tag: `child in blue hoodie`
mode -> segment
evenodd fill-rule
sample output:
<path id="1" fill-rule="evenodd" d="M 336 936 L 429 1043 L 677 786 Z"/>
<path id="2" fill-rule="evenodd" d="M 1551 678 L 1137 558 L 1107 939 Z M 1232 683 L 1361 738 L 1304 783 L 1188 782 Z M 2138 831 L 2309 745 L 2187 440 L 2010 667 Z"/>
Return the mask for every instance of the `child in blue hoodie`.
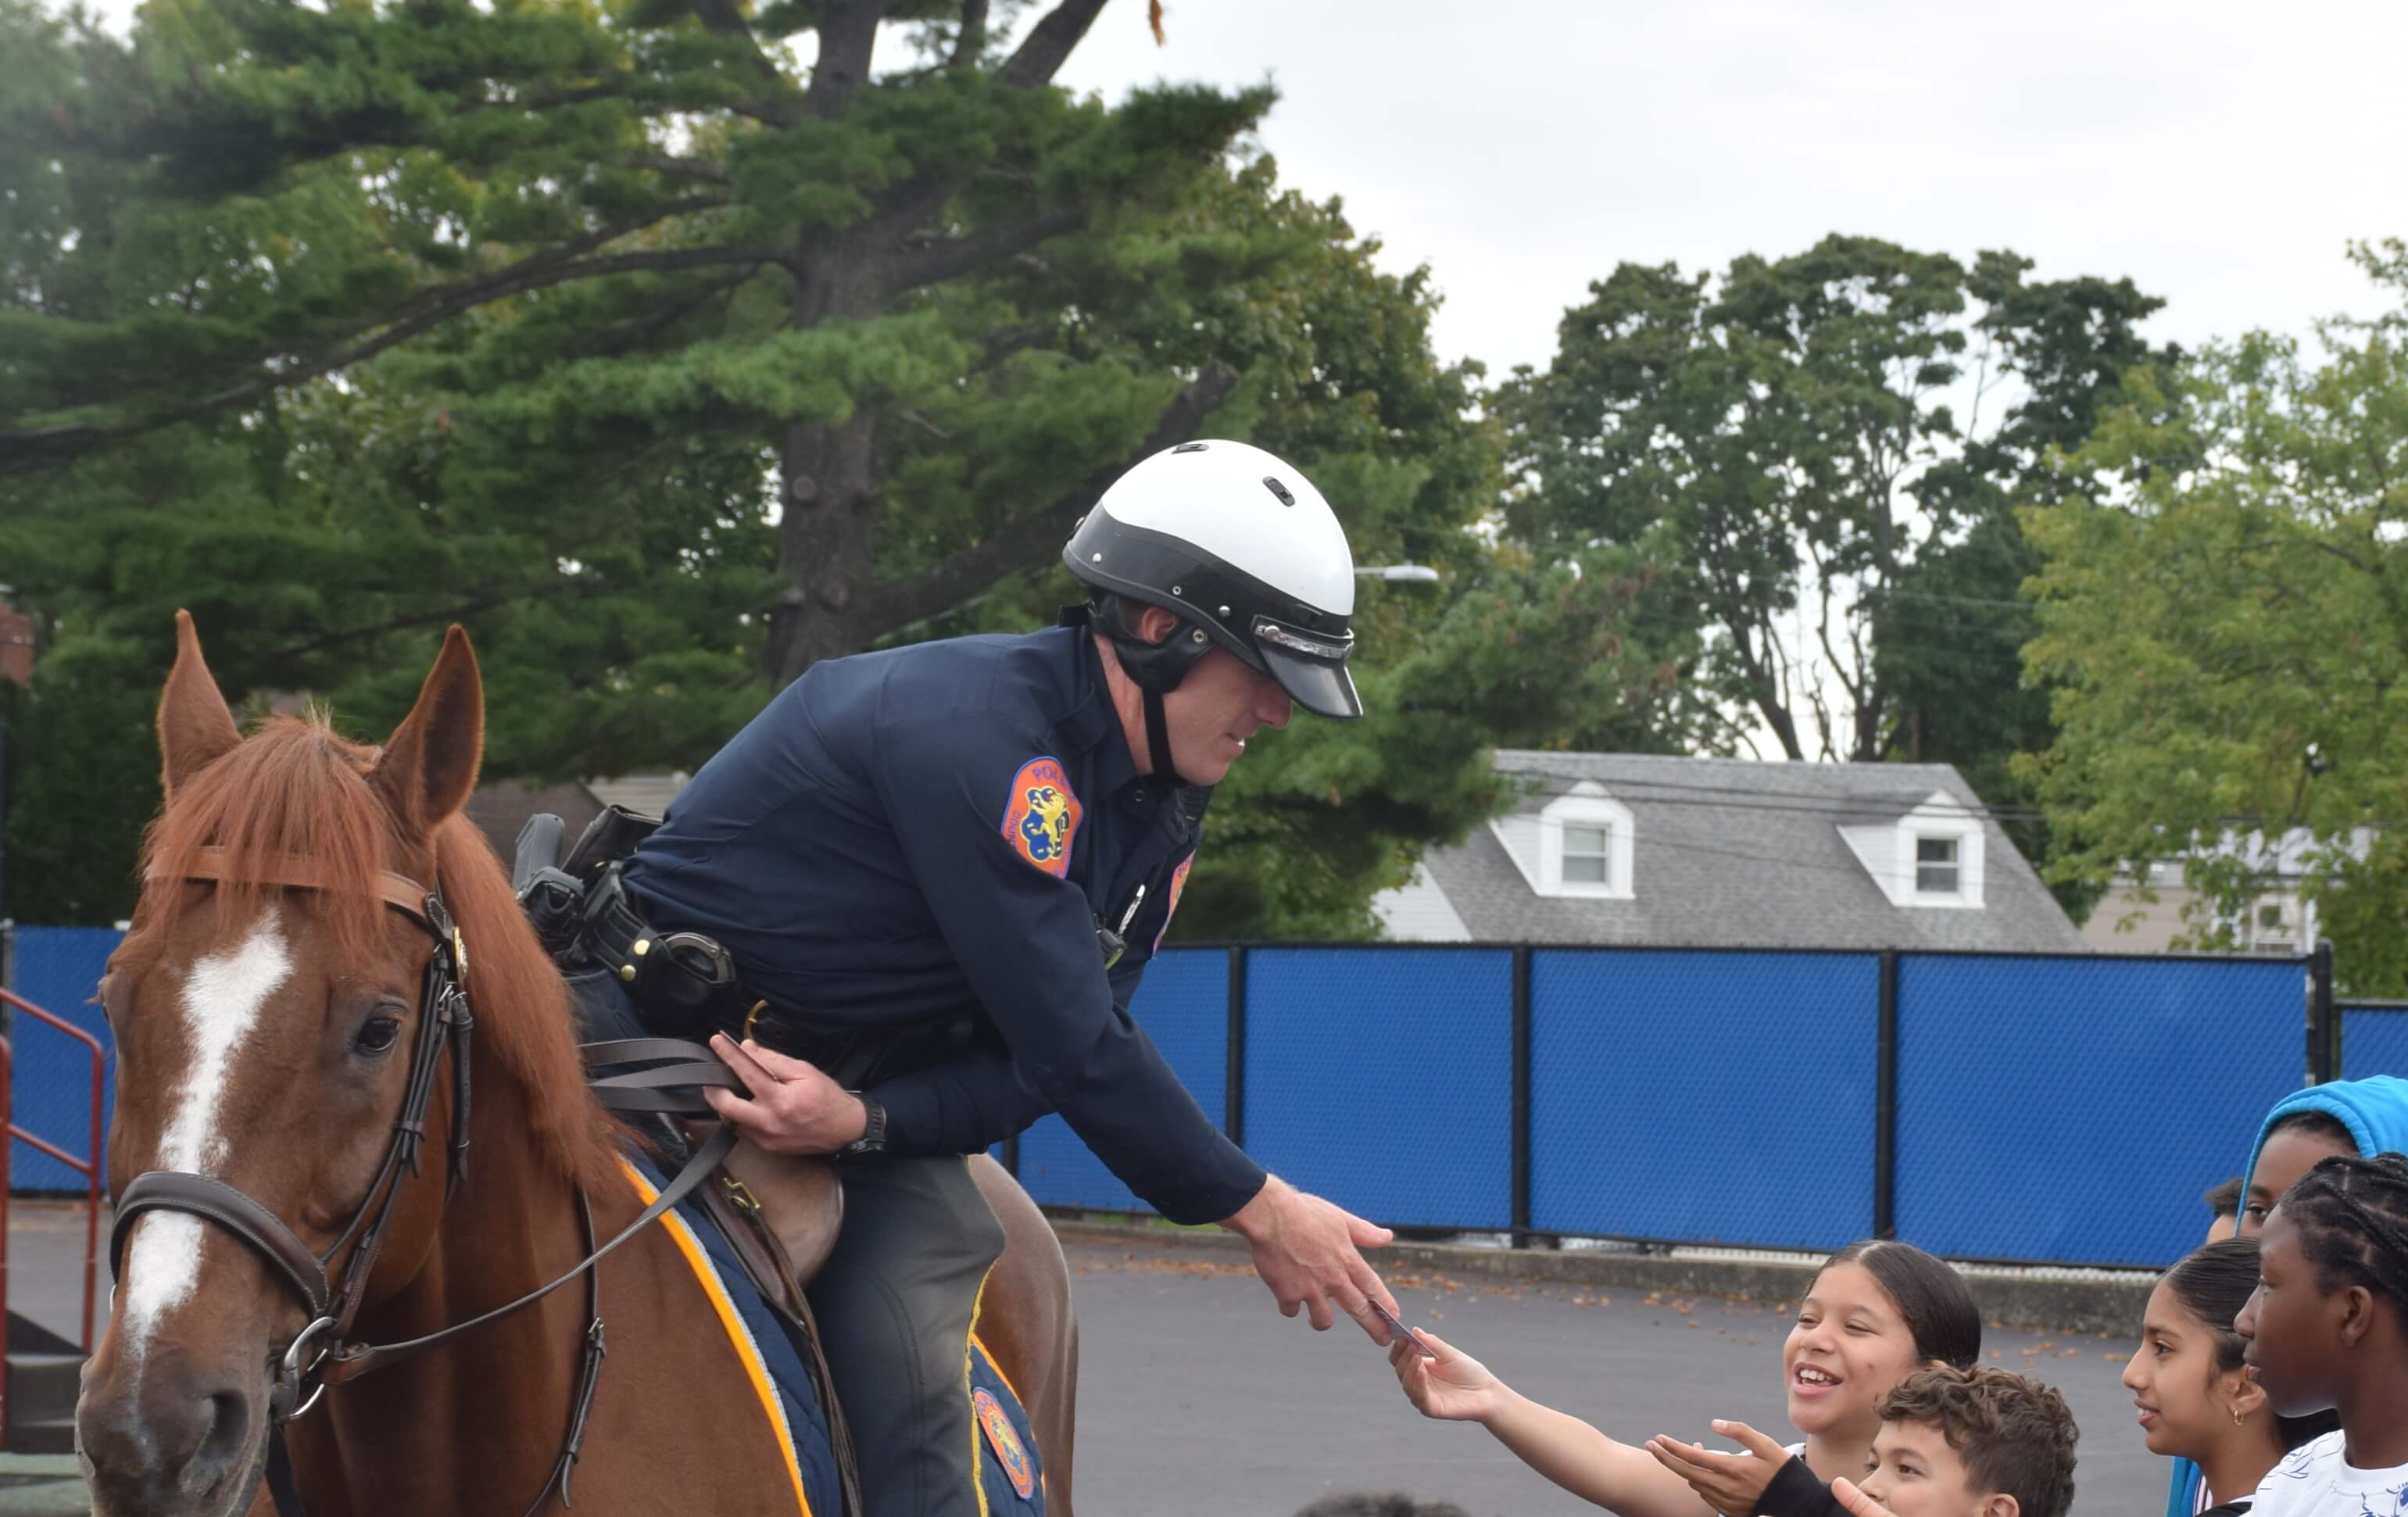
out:
<path id="1" fill-rule="evenodd" d="M 2408 1152 L 2408 1081 L 2389 1075 L 2309 1086 L 2279 1101 L 2267 1114 L 2243 1173 L 2238 1236 L 2255 1237 L 2281 1195 L 2326 1156 L 2368 1157 L 2388 1152 Z M 2249 1493 L 2202 1492 L 2199 1467 L 2185 1458 L 2175 1461 L 2165 1517 L 2190 1517 L 2214 1504 L 2245 1497 Z"/>

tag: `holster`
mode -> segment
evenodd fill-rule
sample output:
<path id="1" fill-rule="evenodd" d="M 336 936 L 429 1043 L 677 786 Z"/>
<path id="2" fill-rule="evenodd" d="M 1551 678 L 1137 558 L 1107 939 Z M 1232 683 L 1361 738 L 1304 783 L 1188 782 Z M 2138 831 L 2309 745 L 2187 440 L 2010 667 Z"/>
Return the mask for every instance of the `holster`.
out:
<path id="1" fill-rule="evenodd" d="M 560 866 L 572 878 L 590 882 L 595 871 L 607 865 L 624 861 L 663 822 L 615 804 L 610 804 L 588 824 Z"/>
<path id="2" fill-rule="evenodd" d="M 1002 1046 L 988 1018 L 968 1013 L 910 1025 L 835 1030 L 815 1026 L 745 989 L 738 967 L 724 946 L 700 933 L 660 933 L 646 920 L 621 878 L 624 862 L 661 822 L 613 804 L 590 824 L 557 869 L 543 868 L 528 854 L 529 839 L 522 838 L 522 898 L 546 943 L 568 968 L 602 967 L 619 975 L 645 1024 L 661 1036 L 695 1039 L 714 1030 L 758 1040 L 772 1049 L 815 1065 L 846 1089 L 864 1090 L 894 1076 L 947 1061 L 979 1048 Z"/>
<path id="3" fill-rule="evenodd" d="M 602 863 L 584 894 L 579 945 L 586 956 L 621 977 L 645 1023 L 663 1037 L 694 1039 L 715 1028 L 724 1030 L 740 1021 L 749 1004 L 728 952 L 713 938 L 695 932 L 660 933 L 646 921 L 622 880 L 623 862 Z"/>

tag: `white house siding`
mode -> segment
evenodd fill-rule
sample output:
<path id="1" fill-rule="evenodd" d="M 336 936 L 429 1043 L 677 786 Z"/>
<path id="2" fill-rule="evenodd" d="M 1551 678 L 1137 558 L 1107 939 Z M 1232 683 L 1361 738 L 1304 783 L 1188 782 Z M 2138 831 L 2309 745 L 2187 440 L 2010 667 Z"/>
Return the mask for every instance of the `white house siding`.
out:
<path id="1" fill-rule="evenodd" d="M 1417 865 L 1412 881 L 1403 887 L 1377 894 L 1370 906 L 1389 939 L 1407 941 L 1469 941 L 1472 936 L 1446 895 L 1431 878 L 1426 866 Z"/>

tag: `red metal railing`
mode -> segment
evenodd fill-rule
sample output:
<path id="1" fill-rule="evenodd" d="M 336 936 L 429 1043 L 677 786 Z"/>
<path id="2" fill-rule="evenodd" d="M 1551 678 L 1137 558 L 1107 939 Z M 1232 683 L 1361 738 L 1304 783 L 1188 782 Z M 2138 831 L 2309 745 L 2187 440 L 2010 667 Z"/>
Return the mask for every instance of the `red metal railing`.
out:
<path id="1" fill-rule="evenodd" d="M 88 1355 L 92 1350 L 96 1299 L 98 1224 L 103 1188 L 105 1047 L 92 1034 L 2 988 L 0 1003 L 87 1046 L 91 1063 L 91 1115 L 89 1158 L 80 1159 L 15 1123 L 12 1107 L 13 1046 L 10 1040 L 0 1037 L 0 1130 L 7 1138 L 22 1142 L 84 1176 L 88 1189 L 80 1346 Z M 11 1184 L 12 1143 L 0 1138 L 0 1323 L 4 1323 L 7 1291 L 6 1206 Z"/>

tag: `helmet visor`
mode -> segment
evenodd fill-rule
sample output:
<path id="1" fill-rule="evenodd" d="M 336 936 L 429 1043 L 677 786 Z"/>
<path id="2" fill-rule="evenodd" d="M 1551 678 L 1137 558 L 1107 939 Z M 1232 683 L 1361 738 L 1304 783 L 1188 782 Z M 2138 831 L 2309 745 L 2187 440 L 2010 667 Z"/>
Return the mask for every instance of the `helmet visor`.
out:
<path id="1" fill-rule="evenodd" d="M 1364 709 L 1356 688 L 1344 661 L 1300 656 L 1267 639 L 1256 643 L 1268 671 L 1298 705 L 1320 716 L 1341 719 L 1358 718 Z"/>

